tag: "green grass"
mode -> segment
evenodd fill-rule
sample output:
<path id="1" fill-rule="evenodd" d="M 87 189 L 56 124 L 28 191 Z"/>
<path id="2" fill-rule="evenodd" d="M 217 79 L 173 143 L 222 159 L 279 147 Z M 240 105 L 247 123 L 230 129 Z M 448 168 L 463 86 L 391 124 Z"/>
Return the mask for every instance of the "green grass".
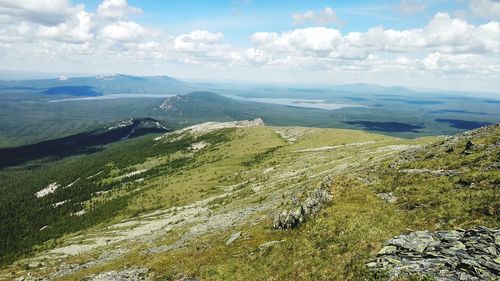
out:
<path id="1" fill-rule="evenodd" d="M 216 199 L 206 206 L 212 214 L 206 218 L 247 207 L 274 203 L 273 208 L 260 211 L 230 228 L 217 229 L 187 241 L 184 247 L 163 253 L 146 254 L 145 250 L 151 247 L 172 244 L 199 222 L 193 221 L 175 227 L 151 241 L 136 240 L 121 242 L 116 246 L 132 249 L 125 257 L 66 276 L 61 280 L 76 280 L 94 273 L 119 269 L 125 265 L 150 268 L 159 280 L 175 280 L 183 276 L 193 276 L 205 280 L 387 280 L 385 275 L 368 272 L 364 264 L 380 250 L 384 240 L 409 231 L 466 228 L 479 225 L 499 227 L 499 196 L 495 189 L 500 182 L 500 173 L 487 167 L 498 159 L 498 154 L 485 151 L 489 144 L 498 142 L 500 134 L 497 128 L 474 142 L 480 149 L 469 155 L 462 154 L 464 143 L 458 143 L 454 152 L 447 152 L 439 145 L 443 138 L 425 138 L 408 140 L 356 131 L 328 129 L 306 129 L 294 143 L 289 143 L 269 127 L 251 127 L 240 129 L 229 129 L 179 139 L 174 135 L 156 143 L 150 136 L 113 145 L 106 150 L 92 155 L 81 156 L 34 168 L 33 180 L 39 179 L 35 187 L 25 187 L 29 194 L 50 182 L 63 180 L 54 176 L 61 172 L 68 173 L 83 163 L 93 168 L 84 173 L 91 175 L 104 168 L 106 172 L 92 180 L 94 191 L 111 185 L 113 191 L 105 196 L 93 196 L 84 202 L 93 209 L 84 220 L 99 216 L 108 218 L 63 231 L 35 250 L 41 255 L 51 248 L 72 244 L 71 239 L 83 240 L 87 237 L 108 237 L 107 226 L 116 223 L 140 220 L 142 215 L 176 206 L 183 206 L 227 192 L 227 197 Z M 274 213 L 291 206 L 291 196 L 303 198 L 314 189 L 325 175 L 333 175 L 332 193 L 335 198 L 313 219 L 294 230 L 278 231 L 271 228 Z M 460 175 L 451 177 L 399 172 L 389 165 L 399 159 L 398 146 L 430 144 L 437 143 L 423 150 L 411 161 L 399 164 L 398 169 L 459 169 Z M 93 259 L 108 248 L 101 248 L 82 255 L 68 258 L 63 262 L 84 263 Z M 397 204 L 388 204 L 375 195 L 381 192 L 393 192 L 398 198 Z M 236 231 L 242 231 L 242 237 L 228 247 L 224 242 Z M 209 146 L 199 151 L 190 150 L 191 143 L 210 142 Z M 144 169 L 149 171 L 123 181 L 121 175 Z M 260 251 L 258 246 L 269 241 L 283 241 L 273 247 Z M 57 193 L 42 203 L 48 204 L 62 199 L 62 194 Z M 23 261 L 7 269 L 21 274 Z M 402 280 L 430 280 L 424 276 L 412 276 Z M 314 151 L 298 152 L 303 149 L 312 149 L 326 146 L 334 148 Z M 3 173 L 15 179 L 16 168 Z M 55 269 L 50 267 L 40 272 L 41 276 Z M 127 232 L 130 227 L 123 227 L 120 231 Z M 143 176 L 146 181 L 136 183 Z M 232 186 L 233 191 L 228 193 L 227 188 Z"/>

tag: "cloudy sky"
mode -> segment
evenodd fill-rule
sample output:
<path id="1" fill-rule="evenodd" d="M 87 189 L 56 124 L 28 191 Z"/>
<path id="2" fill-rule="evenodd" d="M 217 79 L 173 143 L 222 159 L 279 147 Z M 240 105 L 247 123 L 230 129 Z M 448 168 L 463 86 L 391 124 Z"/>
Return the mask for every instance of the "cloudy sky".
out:
<path id="1" fill-rule="evenodd" d="M 0 69 L 60 73 L 123 73 L 141 75 L 168 75 L 184 79 L 199 80 L 228 80 L 258 82 L 341 84 L 362 82 L 415 87 L 491 91 L 500 92 L 500 0 L 444 0 L 356 1 L 288 0 L 280 1 L 258 0 L 216 0 L 212 1 L 154 0 L 0 0 Z"/>

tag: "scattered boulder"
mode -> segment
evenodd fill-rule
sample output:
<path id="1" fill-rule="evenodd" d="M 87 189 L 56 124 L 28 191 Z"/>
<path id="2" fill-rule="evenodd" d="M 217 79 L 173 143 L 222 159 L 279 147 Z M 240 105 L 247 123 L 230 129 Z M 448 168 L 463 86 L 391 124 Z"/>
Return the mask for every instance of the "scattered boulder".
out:
<path id="1" fill-rule="evenodd" d="M 463 153 L 466 154 L 471 154 L 473 149 L 474 149 L 474 144 L 469 140 L 467 140 Z"/>
<path id="2" fill-rule="evenodd" d="M 314 191 L 310 196 L 291 210 L 284 210 L 279 213 L 275 215 L 273 222 L 273 229 L 281 229 L 285 230 L 297 227 L 307 220 L 306 219 L 314 216 L 320 211 L 324 204 L 332 200 L 332 196 L 328 189 L 332 184 L 332 180 L 329 176 L 322 181 L 319 188 Z"/>
<path id="3" fill-rule="evenodd" d="M 373 271 L 383 271 L 388 273 L 391 279 L 407 275 L 428 275 L 438 280 L 494 280 L 500 276 L 500 228 L 493 229 L 484 227 L 479 227 L 474 229 L 466 230 L 439 231 L 435 232 L 427 231 L 419 231 L 395 237 L 386 241 L 385 246 L 378 253 L 376 258 L 367 263 L 367 267 Z"/>
<path id="4" fill-rule="evenodd" d="M 262 244 L 258 246 L 259 251 L 262 251 L 269 248 L 274 246 L 285 241 L 286 240 L 277 241 L 277 240 L 275 241 L 270 241 Z"/>
<path id="5" fill-rule="evenodd" d="M 388 203 L 389 203 L 393 204 L 397 202 L 397 197 L 391 192 L 387 193 L 380 193 L 376 194 L 377 196 L 378 197 Z"/>
<path id="6" fill-rule="evenodd" d="M 332 196 L 329 190 L 326 189 L 322 187 L 318 188 L 313 194 L 304 201 L 301 206 L 306 216 L 312 216 L 319 212 L 323 205 L 328 202 L 332 200 Z"/>
<path id="7" fill-rule="evenodd" d="M 183 277 L 179 279 L 177 280 L 179 281 L 199 281 L 197 278 L 193 277 Z"/>
<path id="8" fill-rule="evenodd" d="M 235 234 L 234 232 L 226 242 L 226 246 L 229 246 L 230 245 L 235 241 L 240 238 L 241 234 L 241 232 L 236 232 Z"/>
<path id="9" fill-rule="evenodd" d="M 436 170 L 424 169 L 401 169 L 403 170 L 399 170 L 399 172 L 411 174 L 421 174 L 426 173 L 430 174 L 434 176 L 455 176 L 460 175 L 460 172 L 457 170 L 446 170 L 440 169 Z"/>
<path id="10" fill-rule="evenodd" d="M 297 206 L 296 209 L 288 211 L 284 210 L 280 213 L 275 216 L 273 223 L 273 228 L 278 229 L 289 229 L 297 227 L 305 221 L 305 212 L 302 206 Z"/>
<path id="11" fill-rule="evenodd" d="M 324 189 L 328 189 L 332 186 L 333 182 L 333 178 L 331 176 L 327 176 L 321 181 L 320 186 L 320 187 Z"/>
<path id="12" fill-rule="evenodd" d="M 118 271 L 112 271 L 104 272 L 94 276 L 85 278 L 82 280 L 89 281 L 145 281 L 150 280 L 149 275 L 149 269 L 145 268 L 129 268 L 131 269 L 126 269 Z"/>
<path id="13" fill-rule="evenodd" d="M 40 268 L 44 266 L 45 264 L 43 262 L 37 261 L 32 261 L 34 262 L 30 262 L 27 266 L 27 268 L 31 269 L 36 268 Z"/>

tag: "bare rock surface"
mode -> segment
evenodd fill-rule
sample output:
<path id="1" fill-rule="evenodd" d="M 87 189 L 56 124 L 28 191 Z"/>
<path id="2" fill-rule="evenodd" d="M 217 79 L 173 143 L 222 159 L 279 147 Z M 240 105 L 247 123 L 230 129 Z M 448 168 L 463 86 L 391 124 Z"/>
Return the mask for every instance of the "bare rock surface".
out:
<path id="1" fill-rule="evenodd" d="M 261 118 L 257 118 L 253 120 L 232 121 L 224 122 L 207 122 L 195 125 L 170 133 L 164 135 L 156 138 L 155 140 L 160 140 L 165 138 L 173 134 L 181 136 L 186 133 L 199 134 L 203 134 L 226 128 L 239 128 L 255 126 L 264 126 L 265 124 Z"/>
<path id="2" fill-rule="evenodd" d="M 478 227 L 473 229 L 465 230 L 438 231 L 434 232 L 428 231 L 419 231 L 395 237 L 386 241 L 385 245 L 379 252 L 376 258 L 366 265 L 370 270 L 387 272 L 391 279 L 407 275 L 428 275 L 438 280 L 498 280 L 500 276 L 500 228 L 495 229 L 483 227 Z"/>
<path id="3" fill-rule="evenodd" d="M 150 280 L 149 276 L 149 269 L 145 268 L 132 268 L 128 269 L 124 269 L 119 271 L 112 271 L 104 272 L 94 276 L 84 278 L 83 280 L 88 281 L 146 281 Z"/>

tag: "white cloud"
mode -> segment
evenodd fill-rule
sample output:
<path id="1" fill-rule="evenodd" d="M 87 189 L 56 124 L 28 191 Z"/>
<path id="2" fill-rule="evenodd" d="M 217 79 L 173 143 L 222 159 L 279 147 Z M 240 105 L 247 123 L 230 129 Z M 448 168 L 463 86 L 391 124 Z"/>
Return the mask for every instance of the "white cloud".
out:
<path id="1" fill-rule="evenodd" d="M 3 14 L 4 20 L 0 26 L 0 41 L 7 42 L 38 42 L 44 39 L 61 42 L 78 43 L 86 43 L 94 38 L 95 24 L 92 13 L 86 12 L 84 5 L 71 6 L 69 2 L 65 0 L 43 0 L 37 1 L 33 0 L 21 0 L 16 2 L 0 0 L 0 14 Z"/>
<path id="2" fill-rule="evenodd" d="M 371 28 L 365 32 L 353 32 L 343 35 L 336 29 L 320 27 L 297 29 L 281 33 L 260 32 L 253 34 L 252 39 L 255 48 L 245 51 L 245 57 L 253 64 L 259 63 L 267 67 L 299 68 L 312 70 L 325 69 L 337 69 L 349 71 L 412 71 L 416 72 L 429 71 L 451 74 L 472 73 L 480 68 L 482 73 L 490 73 L 498 72 L 500 45 L 500 23 L 492 22 L 481 25 L 472 25 L 462 19 L 452 18 L 447 13 L 438 13 L 422 28 L 404 30 L 384 29 L 382 26 Z M 392 58 L 395 53 L 401 53 L 396 58 Z M 473 61 L 482 61 L 474 65 Z"/>
<path id="3" fill-rule="evenodd" d="M 97 8 L 96 14 L 99 18 L 113 20 L 123 20 L 128 18 L 129 14 L 133 14 L 137 15 L 142 13 L 142 9 L 128 5 L 127 0 L 104 0 Z"/>
<path id="4" fill-rule="evenodd" d="M 56 25 L 63 22 L 75 12 L 75 10 L 79 10 L 83 9 L 83 4 L 73 8 L 68 0 L 18 0 L 14 1 L 10 0 L 0 0 L 0 15 L 3 15 L 5 21 L 26 21 L 46 25 Z"/>
<path id="5" fill-rule="evenodd" d="M 190 52 L 204 52 L 218 50 L 224 47 L 222 43 L 223 38 L 223 34 L 219 32 L 216 33 L 212 33 L 206 30 L 196 30 L 186 34 L 182 34 L 174 38 L 174 48 L 179 51 Z"/>
<path id="6" fill-rule="evenodd" d="M 500 1 L 496 0 L 470 0 L 470 1 L 469 5 L 472 13 L 477 16 L 481 18 L 496 20 L 500 20 Z"/>
<path id="7" fill-rule="evenodd" d="M 425 4 L 411 0 L 402 0 L 396 7 L 397 11 L 404 15 L 410 15 L 423 12 L 428 8 Z"/>
<path id="8" fill-rule="evenodd" d="M 435 52 L 430 54 L 421 61 L 425 69 L 430 71 L 448 75 L 459 75 L 473 77 L 494 77 L 500 70 L 500 63 L 496 62 L 477 54 L 460 54 L 456 55 L 448 54 L 444 54 L 439 52 Z"/>
<path id="9" fill-rule="evenodd" d="M 148 35 L 153 35 L 152 31 L 145 28 L 139 24 L 135 22 L 129 21 L 118 21 L 120 22 L 113 23 L 106 26 L 102 29 L 100 34 L 102 38 L 114 41 L 123 42 L 128 42 L 137 41 L 142 38 Z"/>
<path id="10" fill-rule="evenodd" d="M 0 42 L 18 43 L 23 42 L 28 42 L 33 40 L 33 36 L 30 35 L 34 32 L 34 28 L 32 24 L 26 22 L 22 22 L 17 25 L 12 25 L 8 26 L 0 31 Z"/>
<path id="11" fill-rule="evenodd" d="M 256 47 L 278 52 L 285 50 L 300 52 L 311 52 L 317 55 L 324 55 L 332 50 L 339 44 L 342 37 L 339 30 L 322 27 L 310 27 L 312 28 L 297 29 L 287 32 L 281 34 L 264 32 L 256 33 L 252 36 L 252 40 L 256 46 Z"/>
<path id="12" fill-rule="evenodd" d="M 337 15 L 333 9 L 329 7 L 325 7 L 322 11 L 317 12 L 310 10 L 303 13 L 294 13 L 292 16 L 294 25 L 314 24 L 316 25 L 343 24 L 343 22 Z"/>
<path id="13" fill-rule="evenodd" d="M 45 38 L 52 39 L 57 41 L 75 43 L 86 43 L 90 41 L 95 37 L 93 31 L 95 24 L 93 21 L 93 14 L 88 13 L 82 10 L 75 14 L 76 15 L 69 19 L 65 22 L 58 25 L 52 26 L 45 26 L 41 25 L 39 26 L 35 35 L 40 38 Z"/>
<path id="14" fill-rule="evenodd" d="M 196 65 L 196 69 L 235 68 L 257 71 L 277 71 L 283 73 L 298 71 L 309 74 L 330 72 L 374 74 L 383 75 L 392 73 L 396 75 L 405 74 L 410 76 L 427 74 L 434 77 L 457 76 L 500 78 L 500 24 L 497 20 L 481 24 L 469 22 L 462 18 L 453 17 L 446 13 L 437 13 L 425 26 L 409 29 L 388 29 L 378 25 L 363 31 L 343 33 L 338 29 L 320 26 L 297 28 L 283 32 L 256 32 L 250 36 L 250 46 L 238 47 L 225 42 L 224 33 L 196 30 L 180 34 L 166 34 L 127 19 L 129 15 L 140 12 L 123 0 L 104 0 L 95 12 L 87 10 L 83 5 L 72 6 L 69 1 L 57 0 L 50 1 L 46 0 L 34 1 L 20 0 L 16 2 L 0 0 L 0 63 L 13 58 L 28 65 L 35 61 L 41 61 L 41 65 L 46 65 L 82 62 L 92 63 L 100 60 L 105 65 L 131 66 L 160 64 L 181 67 L 188 65 Z M 294 15 L 294 23 L 304 25 L 309 24 L 322 25 L 340 22 L 332 9 L 326 8 L 318 12 L 310 11 Z M 470 6 L 477 5 L 485 1 L 473 0 Z M 402 0 L 401 4 L 416 3 Z M 51 5 L 43 6 L 44 1 L 48 1 Z M 493 6 L 488 17 L 494 12 Z"/>
<path id="15" fill-rule="evenodd" d="M 372 51 L 403 52 L 410 52 L 420 50 L 431 50 L 449 53 L 463 52 L 482 53 L 487 52 L 496 53 L 500 52 L 500 24 L 497 22 L 492 22 L 482 25 L 476 26 L 469 24 L 464 19 L 452 18 L 446 13 L 438 13 L 434 17 L 424 28 L 401 30 L 385 29 L 381 27 L 372 28 L 363 33 L 357 32 L 352 32 L 346 35 L 343 39 L 349 46 L 362 48 Z"/>

